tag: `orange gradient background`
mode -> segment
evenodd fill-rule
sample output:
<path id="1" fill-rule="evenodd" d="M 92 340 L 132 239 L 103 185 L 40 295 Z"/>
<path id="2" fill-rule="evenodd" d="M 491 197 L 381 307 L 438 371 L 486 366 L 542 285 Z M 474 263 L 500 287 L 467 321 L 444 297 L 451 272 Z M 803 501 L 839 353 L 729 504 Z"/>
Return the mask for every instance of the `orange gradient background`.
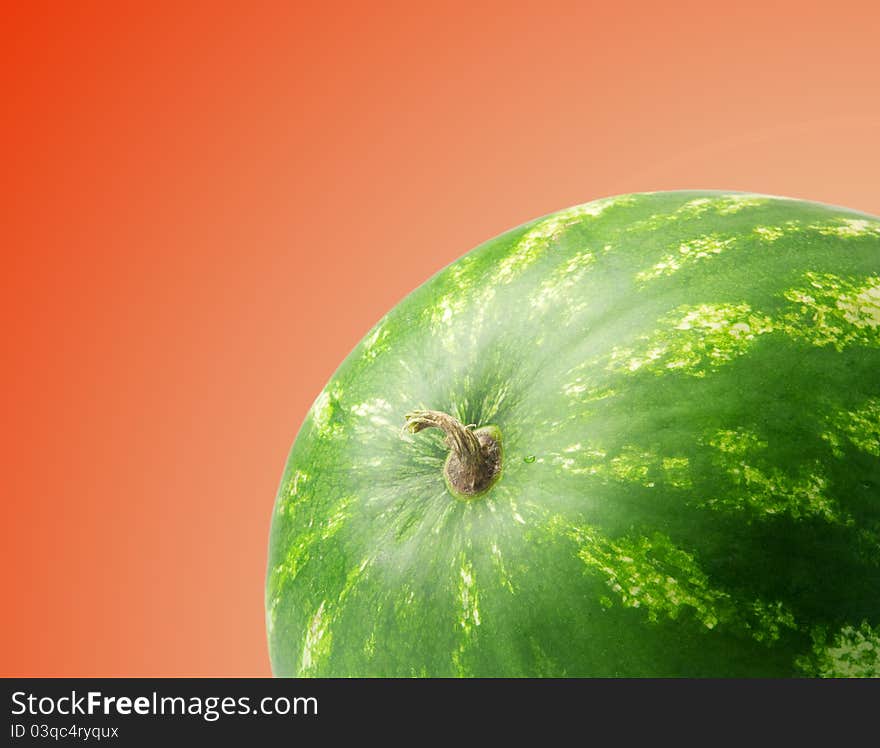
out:
<path id="1" fill-rule="evenodd" d="M 2 674 L 10 676 L 268 675 L 262 594 L 270 514 L 287 451 L 313 398 L 351 348 L 383 313 L 435 271 L 495 234 L 547 212 L 614 193 L 681 188 L 738 189 L 797 196 L 880 214 L 880 7 L 874 2 L 804 3 L 587 2 L 393 3 L 239 3 L 38 3 L 6 4 L 2 26 L 2 227 L 3 413 Z"/>

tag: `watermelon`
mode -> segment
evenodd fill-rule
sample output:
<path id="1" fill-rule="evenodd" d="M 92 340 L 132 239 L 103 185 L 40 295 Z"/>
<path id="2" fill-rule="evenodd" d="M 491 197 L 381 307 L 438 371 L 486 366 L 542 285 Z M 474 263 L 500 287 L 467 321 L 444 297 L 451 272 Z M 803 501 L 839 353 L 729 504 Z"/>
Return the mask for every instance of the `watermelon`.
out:
<path id="1" fill-rule="evenodd" d="M 273 509 L 265 600 L 270 658 L 275 675 L 333 677 L 711 677 L 880 676 L 880 219 L 845 209 L 764 195 L 710 192 L 669 192 L 617 196 L 570 208 L 520 226 L 472 250 L 415 290 L 373 327 L 316 398 L 292 447 Z"/>

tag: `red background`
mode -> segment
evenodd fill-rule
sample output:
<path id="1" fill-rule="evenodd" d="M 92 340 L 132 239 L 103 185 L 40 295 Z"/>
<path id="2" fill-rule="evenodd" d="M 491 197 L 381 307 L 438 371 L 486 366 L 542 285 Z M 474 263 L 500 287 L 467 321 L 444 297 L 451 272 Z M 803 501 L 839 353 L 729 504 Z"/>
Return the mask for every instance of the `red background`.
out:
<path id="1" fill-rule="evenodd" d="M 432 273 L 484 239 L 541 214 L 613 193 L 676 188 L 740 189 L 804 197 L 880 214 L 880 97 L 878 91 L 880 8 L 876 3 L 562 3 L 442 3 L 430 11 L 411 3 L 261 3 L 246 12 L 243 4 L 23 3 L 19 12 L 7 4 L 2 21 L 2 320 L 3 600 L 2 675 L 269 675 L 264 633 L 263 586 L 270 511 L 288 448 L 310 403 L 346 353 L 388 308 Z"/>

